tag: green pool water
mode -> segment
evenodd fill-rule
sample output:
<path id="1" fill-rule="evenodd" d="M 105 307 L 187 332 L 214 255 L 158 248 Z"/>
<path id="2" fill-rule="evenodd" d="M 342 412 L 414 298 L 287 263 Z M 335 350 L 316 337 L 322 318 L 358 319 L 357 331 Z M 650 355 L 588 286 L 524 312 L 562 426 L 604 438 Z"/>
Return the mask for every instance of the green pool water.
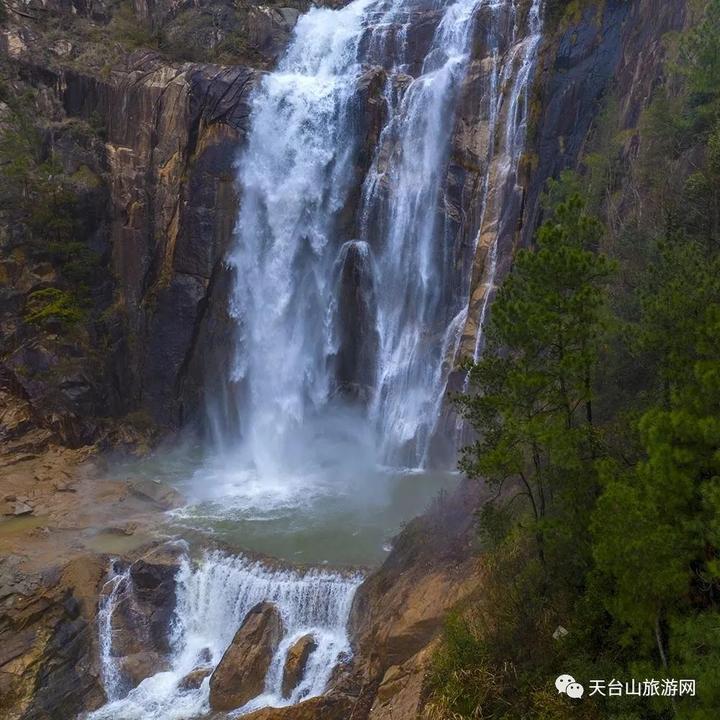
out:
<path id="1" fill-rule="evenodd" d="M 176 487 L 188 501 L 186 506 L 166 513 L 160 531 L 201 542 L 205 539 L 218 541 L 235 549 L 256 552 L 293 563 L 368 566 L 379 564 L 390 551 L 392 537 L 400 531 L 404 523 L 422 512 L 439 493 L 453 489 L 459 480 L 455 473 L 359 467 L 356 474 L 348 466 L 337 472 L 332 468 L 306 473 L 287 473 L 272 477 L 261 477 L 230 457 L 208 461 L 197 448 L 176 448 L 159 451 L 146 458 L 117 461 L 111 465 L 111 474 L 118 479 L 148 478 Z"/>

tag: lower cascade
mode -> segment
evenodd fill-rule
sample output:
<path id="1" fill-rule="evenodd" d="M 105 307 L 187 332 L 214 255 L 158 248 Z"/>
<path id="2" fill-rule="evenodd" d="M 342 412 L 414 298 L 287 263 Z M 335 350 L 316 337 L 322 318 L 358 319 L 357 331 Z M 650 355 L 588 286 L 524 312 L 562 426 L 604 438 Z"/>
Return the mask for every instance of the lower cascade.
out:
<path id="1" fill-rule="evenodd" d="M 269 603 L 279 616 L 282 632 L 269 663 L 261 692 L 233 711 L 232 715 L 241 715 L 260 707 L 289 705 L 322 693 L 337 662 L 351 653 L 346 627 L 354 594 L 362 579 L 361 575 L 319 570 L 303 571 L 272 567 L 243 556 L 232 556 L 212 550 L 195 563 L 186 555 L 182 556 L 176 575 L 176 604 L 170 627 L 168 669 L 155 673 L 130 690 L 123 687 L 120 658 L 115 654 L 113 640 L 113 619 L 121 604 L 134 602 L 131 572 L 111 573 L 100 608 L 98 622 L 102 676 L 109 702 L 88 716 L 88 720 L 179 720 L 202 715 L 210 711 L 211 676 L 249 613 L 261 603 Z M 308 636 L 313 639 L 297 685 L 284 692 L 283 679 L 288 652 L 299 640 Z M 197 683 L 186 683 L 193 671 L 203 671 Z"/>

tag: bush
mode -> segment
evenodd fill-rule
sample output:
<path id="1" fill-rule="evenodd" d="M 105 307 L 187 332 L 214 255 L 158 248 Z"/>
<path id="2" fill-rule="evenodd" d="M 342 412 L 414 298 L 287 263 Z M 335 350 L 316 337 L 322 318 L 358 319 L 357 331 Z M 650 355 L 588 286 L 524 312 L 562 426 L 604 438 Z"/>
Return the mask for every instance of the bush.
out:
<path id="1" fill-rule="evenodd" d="M 43 325 L 54 322 L 69 326 L 83 322 L 86 318 L 86 313 L 77 298 L 69 292 L 55 288 L 47 288 L 30 293 L 28 298 L 26 311 L 24 319 L 28 324 Z"/>

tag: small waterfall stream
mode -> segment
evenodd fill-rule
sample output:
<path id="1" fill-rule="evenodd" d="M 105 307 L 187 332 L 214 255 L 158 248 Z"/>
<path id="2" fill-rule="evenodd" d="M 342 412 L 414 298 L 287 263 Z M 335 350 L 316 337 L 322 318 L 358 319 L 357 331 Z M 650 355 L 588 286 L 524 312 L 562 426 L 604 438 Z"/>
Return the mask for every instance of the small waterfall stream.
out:
<path id="1" fill-rule="evenodd" d="M 119 602 L 128 602 L 132 592 L 132 582 L 128 572 L 112 575 L 108 582 L 112 586 L 101 602 L 98 620 L 101 668 L 109 703 L 89 716 L 89 720 L 186 720 L 209 712 L 209 677 L 197 689 L 183 689 L 180 681 L 196 668 L 206 666 L 216 667 L 248 612 L 262 601 L 273 602 L 282 617 L 284 633 L 267 674 L 264 692 L 236 711 L 241 714 L 260 707 L 288 705 L 323 692 L 331 673 L 341 656 L 351 651 L 346 626 L 354 594 L 362 578 L 358 575 L 319 570 L 300 571 L 271 567 L 242 556 L 230 556 L 214 550 L 208 553 L 196 564 L 183 557 L 176 577 L 177 599 L 171 630 L 171 651 L 168 670 L 149 677 L 123 696 L 121 690 L 121 672 L 113 652 L 113 615 Z M 317 646 L 308 659 L 303 678 L 289 697 L 283 697 L 281 687 L 285 659 L 294 642 L 311 633 Z"/>
<path id="2" fill-rule="evenodd" d="M 115 608 L 130 579 L 128 568 L 123 572 L 117 572 L 112 562 L 109 577 L 105 587 L 105 592 L 99 601 L 97 622 L 98 627 L 100 662 L 103 684 L 107 698 L 111 702 L 120 698 L 122 694 L 120 670 L 117 659 L 113 654 L 113 629 L 112 620 Z"/>

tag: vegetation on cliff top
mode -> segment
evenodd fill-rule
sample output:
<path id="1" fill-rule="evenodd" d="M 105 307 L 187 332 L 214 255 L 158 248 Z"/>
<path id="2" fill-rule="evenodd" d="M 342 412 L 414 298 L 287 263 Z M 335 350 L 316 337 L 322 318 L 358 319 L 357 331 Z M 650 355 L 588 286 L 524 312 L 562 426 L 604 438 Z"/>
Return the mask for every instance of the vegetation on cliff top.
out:
<path id="1" fill-rule="evenodd" d="M 463 468 L 497 488 L 497 498 L 478 512 L 490 573 L 484 599 L 460 610 L 451 618 L 431 675 L 431 712 L 442 718 L 608 718 L 627 720 L 674 718 L 710 720 L 720 706 L 720 200 L 720 85 L 717 65 L 720 54 L 720 1 L 712 0 L 700 25 L 681 39 L 677 61 L 642 119 L 640 155 L 629 160 L 623 133 L 613 126 L 614 106 L 610 98 L 581 182 L 570 173 L 551 186 L 545 200 L 548 218 L 539 232 L 535 248 L 518 253 L 513 272 L 494 303 L 485 357 L 469 367 L 472 393 L 458 399 L 460 409 L 479 431 L 479 440 L 465 451 Z M 622 682 L 687 678 L 696 681 L 696 696 L 591 694 L 590 679 Z M 586 684 L 582 702 L 556 693 L 554 678 L 567 672 Z"/>

